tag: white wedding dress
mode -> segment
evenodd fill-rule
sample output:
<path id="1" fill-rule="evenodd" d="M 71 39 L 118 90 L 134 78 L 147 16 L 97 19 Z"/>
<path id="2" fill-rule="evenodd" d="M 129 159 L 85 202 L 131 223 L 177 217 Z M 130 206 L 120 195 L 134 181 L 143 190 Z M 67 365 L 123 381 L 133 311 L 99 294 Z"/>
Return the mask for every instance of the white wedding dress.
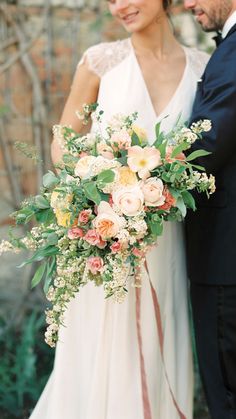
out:
<path id="1" fill-rule="evenodd" d="M 90 284 L 84 287 L 76 298 L 70 303 L 66 318 L 66 327 L 61 329 L 60 340 L 57 346 L 54 369 L 46 386 L 32 414 L 31 419 L 192 419 L 193 381 L 192 352 L 188 316 L 187 289 L 183 227 L 181 223 L 165 223 L 163 236 L 158 240 L 158 245 L 147 255 L 147 264 L 150 276 L 143 270 L 142 287 L 139 291 L 130 285 L 125 302 L 121 304 L 104 299 L 103 289 Z M 197 83 L 209 57 L 204 53 L 185 47 L 186 65 L 182 78 L 170 102 L 160 115 L 156 115 L 130 39 L 121 41 L 100 44 L 89 49 L 82 60 L 86 59 L 90 69 L 101 77 L 98 102 L 104 113 L 104 121 L 117 113 L 129 114 L 138 110 L 139 116 L 137 123 L 147 130 L 151 143 L 154 139 L 154 128 L 156 123 L 168 115 L 162 122 L 162 129 L 166 131 L 170 130 L 181 113 L 183 120 L 187 120 L 190 114 Z M 163 337 L 162 345 L 159 338 L 160 319 L 156 318 L 158 311 L 157 303 L 153 297 L 153 292 L 157 296 L 160 307 Z M 160 354 L 163 345 L 164 363 Z"/>

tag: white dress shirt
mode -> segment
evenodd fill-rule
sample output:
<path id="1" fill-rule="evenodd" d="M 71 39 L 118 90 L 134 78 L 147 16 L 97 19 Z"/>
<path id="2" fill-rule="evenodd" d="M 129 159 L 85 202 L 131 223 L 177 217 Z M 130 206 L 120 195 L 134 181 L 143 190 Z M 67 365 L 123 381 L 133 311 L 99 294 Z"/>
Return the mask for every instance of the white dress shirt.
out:
<path id="1" fill-rule="evenodd" d="M 226 21 L 223 27 L 222 32 L 222 38 L 225 38 L 231 29 L 236 23 L 236 9 L 229 17 Z"/>

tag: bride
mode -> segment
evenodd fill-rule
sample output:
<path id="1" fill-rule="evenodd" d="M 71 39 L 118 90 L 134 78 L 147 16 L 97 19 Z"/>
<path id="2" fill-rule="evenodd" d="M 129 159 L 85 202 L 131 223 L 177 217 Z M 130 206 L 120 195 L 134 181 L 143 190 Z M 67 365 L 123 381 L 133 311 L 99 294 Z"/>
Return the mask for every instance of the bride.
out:
<path id="1" fill-rule="evenodd" d="M 130 287 L 125 302 L 120 304 L 104 299 L 103 288 L 88 284 L 70 304 L 66 314 L 66 326 L 61 329 L 56 351 L 54 369 L 37 405 L 30 419 L 192 419 L 193 377 L 191 342 L 189 331 L 184 241 L 181 223 L 168 222 L 164 227 L 164 232 L 157 245 L 147 256 L 146 268 L 142 272 L 142 289 Z M 117 113 L 129 114 L 138 111 L 140 125 L 146 129 L 150 143 L 155 139 L 154 128 L 156 123 L 162 121 L 161 129 L 167 132 L 172 128 L 180 114 L 184 122 L 189 118 L 197 84 L 208 59 L 206 54 L 180 45 L 173 35 L 168 16 L 169 0 L 111 0 L 107 2 L 111 13 L 132 36 L 124 40 L 96 45 L 87 50 L 79 63 L 60 123 L 64 125 L 70 125 L 77 131 L 82 132 L 82 123 L 76 116 L 76 111 L 82 110 L 83 104 L 97 102 L 104 113 L 105 122 Z M 52 146 L 52 156 L 54 163 L 60 161 L 63 153 L 55 137 Z"/>

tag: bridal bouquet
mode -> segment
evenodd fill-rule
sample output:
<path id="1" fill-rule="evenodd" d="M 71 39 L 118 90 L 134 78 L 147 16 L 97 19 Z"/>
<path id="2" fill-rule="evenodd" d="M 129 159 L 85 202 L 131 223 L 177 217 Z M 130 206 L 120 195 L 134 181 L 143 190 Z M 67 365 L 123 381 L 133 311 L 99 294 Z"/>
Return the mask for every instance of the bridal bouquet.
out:
<path id="1" fill-rule="evenodd" d="M 64 151 L 63 162 L 57 175 L 50 170 L 43 178 L 43 186 L 40 194 L 23 202 L 21 208 L 13 214 L 16 224 L 26 224 L 34 218 L 37 223 L 24 238 L 16 238 L 11 235 L 9 241 L 3 241 L 0 246 L 0 252 L 11 250 L 28 249 L 33 251 L 33 256 L 21 265 L 40 262 L 32 281 L 32 287 L 36 286 L 40 281 L 44 280 L 44 290 L 52 307 L 45 312 L 48 326 L 45 336 L 46 342 L 53 347 L 58 339 L 58 330 L 63 321 L 63 316 L 69 302 L 82 287 L 91 281 L 104 287 L 106 297 L 112 296 L 118 301 L 122 301 L 127 292 L 128 281 L 140 286 L 140 268 L 150 247 L 156 244 L 157 239 L 162 233 L 164 221 L 180 221 L 185 217 L 187 208 L 195 209 L 195 202 L 191 193 L 192 189 L 209 194 L 213 193 L 215 188 L 213 175 L 208 177 L 202 168 L 192 163 L 195 158 L 209 153 L 202 150 L 195 151 L 186 157 L 184 153 L 196 139 L 200 138 L 202 132 L 211 129 L 211 123 L 207 120 L 197 122 L 189 128 L 177 125 L 167 136 L 160 131 L 160 123 L 156 127 L 156 138 L 152 145 L 149 144 L 145 131 L 135 124 L 138 114 L 114 116 L 104 129 L 102 122 L 102 112 L 94 111 L 93 118 L 97 126 L 97 130 L 84 136 L 79 135 L 67 126 L 54 126 L 54 134 Z"/>

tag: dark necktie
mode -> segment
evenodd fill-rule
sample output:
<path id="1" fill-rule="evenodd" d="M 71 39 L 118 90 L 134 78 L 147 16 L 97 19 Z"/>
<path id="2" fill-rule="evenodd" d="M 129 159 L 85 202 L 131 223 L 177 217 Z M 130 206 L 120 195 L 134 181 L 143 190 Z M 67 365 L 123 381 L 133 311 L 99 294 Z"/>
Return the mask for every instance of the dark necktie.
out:
<path id="1" fill-rule="evenodd" d="M 217 48 L 223 40 L 222 36 L 220 32 L 217 32 L 217 35 L 213 37 L 213 38 L 216 43 Z"/>

